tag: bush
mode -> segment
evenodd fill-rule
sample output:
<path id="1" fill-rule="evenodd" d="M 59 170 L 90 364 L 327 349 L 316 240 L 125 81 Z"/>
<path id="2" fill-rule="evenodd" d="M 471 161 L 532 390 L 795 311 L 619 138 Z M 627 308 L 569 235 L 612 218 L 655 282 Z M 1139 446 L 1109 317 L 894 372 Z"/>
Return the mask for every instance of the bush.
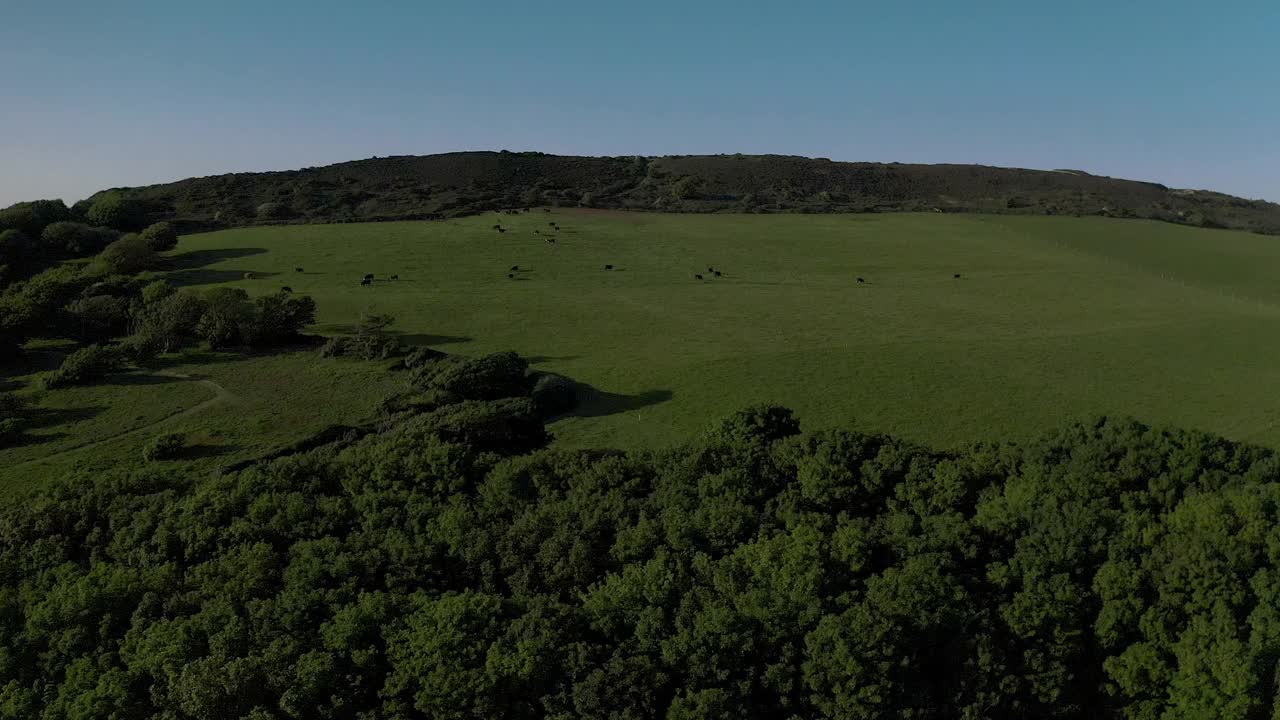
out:
<path id="1" fill-rule="evenodd" d="M 134 334 L 146 338 L 146 343 L 154 345 L 158 352 L 172 352 L 199 338 L 198 326 L 208 307 L 206 300 L 194 292 L 187 290 L 175 292 L 170 287 L 165 295 L 166 282 L 158 281 L 147 286 L 143 291 L 144 304 L 135 320 Z"/>
<path id="2" fill-rule="evenodd" d="M 26 398 L 10 393 L 0 392 L 0 443 L 10 444 L 21 435 L 26 422 L 30 404 Z"/>
<path id="3" fill-rule="evenodd" d="M 445 353 L 426 347 L 417 347 L 408 354 L 404 359 L 402 365 L 403 369 L 412 370 L 424 366 L 446 357 Z"/>
<path id="4" fill-rule="evenodd" d="M 245 342 L 253 347 L 267 347 L 279 345 L 297 339 L 305 326 L 315 323 L 316 302 L 309 296 L 297 295 L 283 291 L 275 294 L 259 297 L 253 301 L 253 308 L 246 325 L 242 332 Z"/>
<path id="5" fill-rule="evenodd" d="M 155 280 L 144 287 L 141 293 L 142 301 L 145 306 L 151 306 L 173 295 L 175 291 L 172 285 L 164 280 Z"/>
<path id="6" fill-rule="evenodd" d="M 86 219 L 92 224 L 126 232 L 137 230 L 144 224 L 144 208 L 140 202 L 117 192 L 109 192 L 94 198 L 86 213 Z"/>
<path id="7" fill-rule="evenodd" d="M 31 237 L 40 237 L 46 227 L 52 224 L 70 219 L 71 213 L 62 200 L 38 200 L 36 201 L 16 203 L 0 211 L 0 230 L 12 229 L 19 230 Z"/>
<path id="8" fill-rule="evenodd" d="M 502 398 L 525 396 L 529 392 L 528 363 L 514 352 L 507 351 L 479 358 L 437 363 L 415 371 L 413 381 L 418 387 L 448 393 L 462 400 L 496 400 Z"/>
<path id="9" fill-rule="evenodd" d="M 143 459 L 148 462 L 154 462 L 176 458 L 181 452 L 185 445 L 185 435 L 178 433 L 169 433 L 158 436 L 145 446 L 143 450 Z"/>
<path id="10" fill-rule="evenodd" d="M 378 360 L 391 358 L 402 353 L 403 349 L 398 339 L 369 335 L 359 335 L 351 337 L 337 337 L 329 338 L 320 348 L 321 357 L 332 358 L 344 357 L 362 360 Z"/>
<path id="11" fill-rule="evenodd" d="M 7 284 L 27 275 L 30 271 L 38 266 L 37 246 L 30 236 L 21 230 L 11 229 L 0 231 L 0 268 L 4 269 L 0 276 L 0 281 Z"/>
<path id="12" fill-rule="evenodd" d="M 243 330 L 253 318 L 254 306 L 249 300 L 246 292 L 242 289 L 221 287 L 210 290 L 204 294 L 205 309 L 195 329 L 197 336 L 212 349 L 216 349 L 240 344 L 243 339 Z"/>
<path id="13" fill-rule="evenodd" d="M 564 414 L 576 407 L 577 401 L 577 396 L 575 384 L 567 378 L 554 374 L 544 374 L 539 376 L 532 389 L 531 396 L 543 417 L 548 418 Z"/>
<path id="14" fill-rule="evenodd" d="M 0 297 L 0 333 L 7 334 L 16 341 L 21 342 L 32 336 L 48 336 L 62 326 L 61 315 L 63 307 L 74 299 L 90 282 L 90 278 L 77 267 L 62 265 L 47 270 L 23 282 L 8 288 Z"/>
<path id="15" fill-rule="evenodd" d="M 159 222 L 151 225 L 141 232 L 141 236 L 153 251 L 158 252 L 171 250 L 177 246 L 178 240 L 178 234 L 175 226 L 168 222 Z"/>
<path id="16" fill-rule="evenodd" d="M 156 254 L 141 236 L 133 234 L 123 236 L 106 247 L 94 261 L 94 268 L 98 273 L 111 274 L 132 275 L 155 266 L 158 261 Z"/>
<path id="17" fill-rule="evenodd" d="M 41 236 L 41 241 L 47 251 L 72 257 L 81 257 L 97 254 L 119 238 L 119 233 L 108 228 L 92 226 L 72 221 L 64 221 L 51 224 L 45 228 Z"/>
<path id="18" fill-rule="evenodd" d="M 90 384 L 119 369 L 124 361 L 123 353 L 117 348 L 105 345 L 95 344 L 76 350 L 66 357 L 59 369 L 44 376 L 43 384 L 46 389 L 54 389 L 64 387 Z"/>
<path id="19" fill-rule="evenodd" d="M 130 304 L 126 298 L 107 295 L 95 295 L 74 301 L 65 308 L 74 329 L 80 339 L 85 342 L 102 340 L 123 335 L 128 332 L 130 319 Z"/>

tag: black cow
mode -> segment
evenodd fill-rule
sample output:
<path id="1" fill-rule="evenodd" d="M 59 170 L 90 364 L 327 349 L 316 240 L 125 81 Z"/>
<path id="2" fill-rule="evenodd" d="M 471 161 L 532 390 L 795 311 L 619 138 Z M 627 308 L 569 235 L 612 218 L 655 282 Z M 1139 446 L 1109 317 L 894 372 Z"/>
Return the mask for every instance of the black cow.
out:
<path id="1" fill-rule="evenodd" d="M 512 271 L 519 271 L 519 269 L 520 269 L 518 265 L 514 265 L 509 269 Z"/>
<path id="2" fill-rule="evenodd" d="M 364 280 L 366 280 L 370 281 L 374 280 L 374 274 L 370 273 L 366 273 L 364 277 Z"/>
<path id="3" fill-rule="evenodd" d="M 714 271 L 714 273 L 713 273 L 715 277 L 721 277 L 722 274 L 721 271 Z"/>
<path id="4" fill-rule="evenodd" d="M 501 225 L 500 224 L 496 224 L 492 226 L 492 229 L 496 230 L 500 230 L 501 229 Z"/>
<path id="5" fill-rule="evenodd" d="M 390 276 L 390 279 L 394 281 L 399 279 L 399 278 L 398 274 L 394 274 Z"/>
<path id="6" fill-rule="evenodd" d="M 368 278 L 366 278 L 361 281 L 361 285 L 364 286 L 369 286 L 372 284 L 372 280 Z"/>
<path id="7" fill-rule="evenodd" d="M 605 270 L 611 270 L 613 269 L 613 265 L 611 264 L 607 264 L 603 266 Z"/>
<path id="8" fill-rule="evenodd" d="M 860 277 L 857 277 L 856 279 L 857 283 L 863 283 L 865 282 L 864 278 Z"/>
<path id="9" fill-rule="evenodd" d="M 516 276 L 512 273 L 509 273 L 507 277 L 510 279 L 514 279 L 515 277 Z"/>
<path id="10" fill-rule="evenodd" d="M 501 233 L 505 233 L 507 229 L 503 228 L 498 228 L 498 232 Z"/>
<path id="11" fill-rule="evenodd" d="M 554 244 L 556 241 L 554 237 L 550 237 L 546 238 L 546 240 L 547 244 L 548 243 Z"/>
<path id="12" fill-rule="evenodd" d="M 714 273 L 715 271 L 713 267 L 708 267 L 707 270 L 708 273 Z"/>
<path id="13" fill-rule="evenodd" d="M 551 227 L 555 227 L 556 225 L 557 224 L 553 221 L 551 222 L 550 222 L 547 224 Z"/>
<path id="14" fill-rule="evenodd" d="M 291 287 L 287 286 L 282 286 L 281 288 L 281 292 L 284 293 L 292 293 L 293 291 Z"/>
<path id="15" fill-rule="evenodd" d="M 296 267 L 295 270 L 295 272 L 300 273 L 304 272 L 303 268 L 301 267 Z"/>
<path id="16" fill-rule="evenodd" d="M 699 280 L 703 280 L 703 275 L 699 274 L 695 274 L 695 279 Z"/>
<path id="17" fill-rule="evenodd" d="M 548 208 L 543 208 L 543 209 L 545 213 L 549 213 L 552 211 Z"/>
<path id="18" fill-rule="evenodd" d="M 961 278 L 961 274 L 957 273 L 956 272 L 953 276 L 954 279 L 959 279 Z"/>

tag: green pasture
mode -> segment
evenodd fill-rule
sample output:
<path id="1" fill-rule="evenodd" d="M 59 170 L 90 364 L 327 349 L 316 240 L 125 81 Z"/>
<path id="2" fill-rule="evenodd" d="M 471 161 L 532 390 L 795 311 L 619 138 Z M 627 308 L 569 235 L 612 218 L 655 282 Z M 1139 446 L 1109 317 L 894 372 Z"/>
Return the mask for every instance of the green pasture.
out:
<path id="1" fill-rule="evenodd" d="M 563 210 L 426 222 L 258 227 L 183 237 L 170 280 L 189 286 L 233 285 L 259 295 L 287 285 L 318 300 L 321 332 L 344 333 L 363 311 L 392 313 L 406 340 L 468 355 L 515 349 L 541 369 L 563 373 L 596 389 L 578 413 L 552 425 L 560 441 L 571 446 L 653 447 L 684 439 L 710 421 L 746 404 L 769 401 L 793 407 L 809 428 L 848 422 L 940 445 L 990 438 L 1021 438 L 1090 414 L 1125 414 L 1218 432 L 1237 439 L 1280 445 L 1276 398 L 1280 390 L 1280 239 L 1149 222 L 1090 218 L 946 215 L 673 215 Z M 311 386 L 284 376 L 278 403 L 312 404 Z M 377 389 L 368 376 L 369 392 L 335 392 L 322 403 L 365 402 Z M 359 284 L 365 272 L 377 276 L 371 287 Z M 344 373 L 342 361 L 327 361 L 335 374 Z"/>

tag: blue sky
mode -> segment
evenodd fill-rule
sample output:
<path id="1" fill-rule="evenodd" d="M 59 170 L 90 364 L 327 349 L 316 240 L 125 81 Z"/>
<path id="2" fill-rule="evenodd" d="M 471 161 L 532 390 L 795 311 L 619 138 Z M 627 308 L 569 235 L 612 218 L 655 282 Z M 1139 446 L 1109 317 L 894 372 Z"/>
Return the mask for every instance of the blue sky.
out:
<path id="1" fill-rule="evenodd" d="M 0 0 L 0 205 L 40 197 L 80 198 L 104 187 L 153 183 L 224 172 L 295 168 L 374 156 L 479 149 L 538 150 L 565 154 L 784 153 L 852 160 L 973 163 L 1040 168 L 1067 168 L 1280 201 L 1280 3 L 1270 0 L 1209 3 L 1174 0 L 1043 2 L 1028 0 L 743 3 L 739 2 L 353 2 L 201 2 Z"/>

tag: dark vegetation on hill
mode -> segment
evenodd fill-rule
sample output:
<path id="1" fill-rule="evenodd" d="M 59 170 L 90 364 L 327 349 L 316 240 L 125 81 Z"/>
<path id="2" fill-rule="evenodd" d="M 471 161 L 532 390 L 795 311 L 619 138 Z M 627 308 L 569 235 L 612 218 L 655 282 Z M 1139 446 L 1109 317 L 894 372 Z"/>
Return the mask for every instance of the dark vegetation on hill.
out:
<path id="1" fill-rule="evenodd" d="M 968 165 L 920 165 L 836 162 L 791 156 L 568 157 L 537 153 L 467 152 L 436 155 L 377 158 L 286 172 L 244 173 L 190 179 L 168 184 L 106 191 L 86 201 L 85 207 L 111 199 L 97 214 L 118 223 L 139 225 L 169 219 L 190 230 L 279 222 L 344 222 L 440 218 L 499 209 L 556 206 L 688 212 L 810 212 L 817 213 L 923 211 L 1085 215 L 1154 219 L 1197 226 L 1280 234 L 1280 205 L 1209 192 L 1171 189 L 1158 184 L 1101 177 L 1071 170 L 1043 171 Z"/>
<path id="2" fill-rule="evenodd" d="M 944 453 L 852 429 L 803 434 L 790 412 L 774 406 L 743 411 L 683 447 L 659 453 L 542 450 L 548 439 L 520 359 L 507 354 L 468 363 L 428 357 L 413 372 L 416 404 L 400 405 L 382 431 L 220 475 L 188 478 L 158 437 L 151 469 L 77 478 L 0 512 L 0 718 L 168 718 L 265 720 L 291 718 L 717 718 L 1271 717 L 1280 640 L 1280 460 L 1273 453 L 1193 432 L 1156 430 L 1125 420 L 1076 425 L 1027 446 L 987 444 Z"/>

